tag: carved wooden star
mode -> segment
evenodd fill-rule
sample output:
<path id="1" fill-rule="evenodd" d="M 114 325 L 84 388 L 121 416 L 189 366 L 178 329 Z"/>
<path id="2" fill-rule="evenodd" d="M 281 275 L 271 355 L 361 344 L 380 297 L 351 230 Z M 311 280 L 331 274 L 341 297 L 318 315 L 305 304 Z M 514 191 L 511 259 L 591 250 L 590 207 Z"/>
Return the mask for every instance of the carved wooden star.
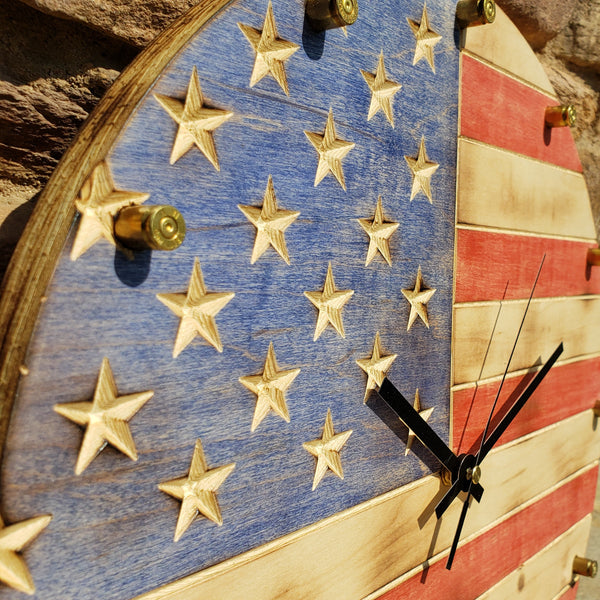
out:
<path id="1" fill-rule="evenodd" d="M 416 389 L 414 403 L 414 408 L 419 414 L 423 419 L 423 420 L 427 422 L 433 411 L 435 407 L 433 407 L 426 409 L 421 410 L 420 396 L 418 388 Z M 413 431 L 409 429 L 407 442 L 405 450 L 405 457 L 409 454 L 415 435 Z"/>
<path id="2" fill-rule="evenodd" d="M 154 96 L 169 115 L 179 125 L 170 158 L 170 164 L 174 164 L 195 145 L 219 172 L 220 167 L 212 133 L 234 114 L 230 111 L 205 107 L 196 67 L 194 67 L 189 83 L 185 102 L 165 95 L 155 94 Z"/>
<path id="3" fill-rule="evenodd" d="M 342 163 L 343 158 L 355 147 L 354 143 L 335 138 L 336 134 L 333 113 L 330 109 L 325 130 L 323 135 L 317 133 L 305 131 L 305 134 L 319 155 L 319 160 L 314 184 L 315 188 L 330 171 L 333 174 L 344 190 L 346 189 Z"/>
<path id="4" fill-rule="evenodd" d="M 81 214 L 79 225 L 70 255 L 71 260 L 75 261 L 98 241 L 104 239 L 113 245 L 117 245 L 114 233 L 114 218 L 122 208 L 134 205 L 140 205 L 149 198 L 150 194 L 137 192 L 116 190 L 108 164 L 102 160 L 94 169 L 84 184 L 75 203 L 77 209 Z"/>
<path id="5" fill-rule="evenodd" d="M 238 23 L 239 27 L 251 45 L 255 53 L 255 61 L 250 82 L 251 88 L 269 73 L 271 75 L 289 97 L 289 92 L 284 63 L 299 49 L 298 45 L 278 37 L 278 34 L 271 1 L 269 3 L 262 30 Z"/>
<path id="6" fill-rule="evenodd" d="M 257 395 L 257 400 L 251 428 L 252 433 L 271 410 L 289 423 L 290 419 L 285 396 L 286 391 L 300 372 L 301 368 L 279 371 L 272 342 L 269 347 L 262 375 L 240 377 L 239 381 L 248 389 Z"/>
<path id="7" fill-rule="evenodd" d="M 383 111 L 389 123 L 394 129 L 394 118 L 392 104 L 393 96 L 401 89 L 402 85 L 387 79 L 385 70 L 383 52 L 382 50 L 379 59 L 378 65 L 375 75 L 361 69 L 362 75 L 370 89 L 371 93 L 371 100 L 367 120 L 369 121 L 379 110 Z"/>
<path id="8" fill-rule="evenodd" d="M 221 353 L 223 348 L 214 318 L 236 294 L 230 292 L 220 293 L 207 292 L 204 282 L 199 260 L 196 257 L 187 293 L 169 293 L 157 294 L 156 297 L 175 314 L 181 318 L 173 350 L 173 358 L 177 357 L 192 341 L 198 334 Z"/>
<path id="9" fill-rule="evenodd" d="M 422 136 L 420 144 L 417 159 L 405 155 L 405 159 L 412 173 L 413 180 L 410 200 L 412 201 L 417 194 L 421 191 L 425 194 L 431 203 L 433 203 L 431 189 L 431 178 L 439 167 L 439 164 L 432 162 L 428 158 L 425 146 L 425 140 Z"/>
<path id="10" fill-rule="evenodd" d="M 33 595 L 35 591 L 35 586 L 30 573 L 24 560 L 18 553 L 28 545 L 42 532 L 52 519 L 50 514 L 29 519 L 6 527 L 0 518 L 0 580 L 6 585 L 26 594 Z"/>
<path id="11" fill-rule="evenodd" d="M 216 492 L 237 465 L 233 463 L 212 469 L 208 469 L 200 438 L 196 442 L 189 473 L 186 477 L 171 480 L 159 484 L 157 488 L 181 501 L 181 505 L 173 541 L 178 541 L 194 520 L 198 513 L 217 524 L 222 525 L 223 521 L 217 499 Z"/>
<path id="12" fill-rule="evenodd" d="M 293 223 L 300 214 L 300 212 L 278 209 L 272 178 L 270 175 L 263 200 L 263 204 L 261 208 L 250 206 L 238 205 L 238 207 L 256 228 L 256 236 L 251 259 L 251 264 L 255 263 L 264 253 L 270 245 L 275 249 L 288 265 L 290 264 L 284 233 L 287 228 Z"/>
<path id="13" fill-rule="evenodd" d="M 403 288 L 402 293 L 409 302 L 411 307 L 407 328 L 408 332 L 418 315 L 429 329 L 428 313 L 427 310 L 427 304 L 436 291 L 436 289 L 430 289 L 422 290 L 423 280 L 420 265 L 419 267 L 415 286 L 413 290 Z"/>
<path id="14" fill-rule="evenodd" d="M 443 37 L 430 28 L 429 19 L 427 11 L 426 4 L 424 4 L 421 20 L 420 24 L 411 19 L 407 19 L 409 25 L 416 39 L 416 43 L 415 52 L 412 65 L 416 65 L 421 59 L 425 58 L 429 64 L 433 72 L 435 73 L 434 55 L 433 48 Z"/>
<path id="15" fill-rule="evenodd" d="M 78 402 L 54 405 L 54 409 L 57 413 L 86 428 L 75 468 L 76 475 L 80 475 L 108 443 L 133 460 L 137 461 L 137 454 L 133 438 L 129 429 L 128 422 L 144 405 L 153 395 L 154 391 L 148 391 L 119 396 L 108 358 L 103 358 L 92 402 Z"/>
<path id="16" fill-rule="evenodd" d="M 396 354 L 382 356 L 383 352 L 381 345 L 380 335 L 377 331 L 371 357 L 367 359 L 359 359 L 355 361 L 358 365 L 368 376 L 363 402 L 366 404 L 370 391 L 382 385 L 388 371 L 397 356 Z"/>
<path id="17" fill-rule="evenodd" d="M 369 237 L 369 245 L 365 265 L 367 267 L 379 251 L 388 264 L 392 265 L 389 243 L 389 239 L 399 226 L 400 223 L 384 221 L 382 205 L 382 197 L 379 196 L 373 220 L 365 219 L 358 219 L 359 223 Z"/>
<path id="18" fill-rule="evenodd" d="M 330 408 L 328 410 L 322 437 L 312 441 L 303 443 L 303 447 L 311 454 L 317 458 L 317 462 L 313 481 L 312 490 L 314 491 L 324 476 L 328 469 L 332 470 L 336 475 L 342 479 L 344 478 L 343 469 L 339 452 L 345 444 L 352 433 L 352 429 L 335 435 Z"/>
<path id="19" fill-rule="evenodd" d="M 305 292 L 303 293 L 319 311 L 313 341 L 316 341 L 327 326 L 329 322 L 344 339 L 345 335 L 342 317 L 342 309 L 354 293 L 354 290 L 336 290 L 332 270 L 331 263 L 329 263 L 328 269 L 324 286 L 323 291 Z"/>

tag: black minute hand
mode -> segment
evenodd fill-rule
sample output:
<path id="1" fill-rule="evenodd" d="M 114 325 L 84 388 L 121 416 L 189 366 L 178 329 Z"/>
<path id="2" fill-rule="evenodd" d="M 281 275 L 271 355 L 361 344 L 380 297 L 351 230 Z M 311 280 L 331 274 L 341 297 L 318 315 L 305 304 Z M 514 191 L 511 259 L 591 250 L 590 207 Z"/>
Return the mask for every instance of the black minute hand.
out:
<path id="1" fill-rule="evenodd" d="M 492 432 L 485 441 L 482 446 L 478 462 L 480 463 L 490 451 L 514 419 L 537 388 L 564 350 L 562 341 L 554 352 L 515 402 L 511 408 Z"/>
<path id="2" fill-rule="evenodd" d="M 562 341 L 552 355 L 532 380 L 494 430 L 482 444 L 480 452 L 477 457 L 476 463 L 480 464 L 522 408 L 544 378 L 550 369 L 563 351 Z M 451 503 L 458 495 L 462 488 L 460 480 L 456 480 L 446 494 L 440 501 L 436 507 L 436 515 L 439 519 Z"/>
<path id="3" fill-rule="evenodd" d="M 482 445 L 476 459 L 476 463 L 478 466 L 495 444 L 531 396 L 563 351 L 562 341 L 552 355 L 521 394 L 515 403 Z M 446 567 L 449 571 L 451 568 L 462 530 L 469 505 L 469 497 L 471 494 L 471 486 L 469 486 L 469 493 L 466 500 L 463 505 L 456 533 L 453 542 Z"/>

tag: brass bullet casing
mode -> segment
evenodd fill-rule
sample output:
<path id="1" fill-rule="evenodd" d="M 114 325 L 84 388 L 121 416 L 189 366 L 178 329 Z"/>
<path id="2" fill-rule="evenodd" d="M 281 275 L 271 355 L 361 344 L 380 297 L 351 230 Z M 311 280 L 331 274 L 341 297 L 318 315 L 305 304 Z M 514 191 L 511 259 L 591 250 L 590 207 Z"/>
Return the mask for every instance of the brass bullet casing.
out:
<path id="1" fill-rule="evenodd" d="M 582 557 L 576 556 L 573 562 L 573 573 L 584 576 L 593 578 L 596 577 L 598 570 L 598 565 L 597 561 Z"/>
<path id="2" fill-rule="evenodd" d="M 461 0 L 457 3 L 456 14 L 457 22 L 462 29 L 470 26 L 474 26 L 490 24 L 495 21 L 496 13 L 496 6 L 494 0 Z"/>
<path id="3" fill-rule="evenodd" d="M 576 109 L 571 105 L 563 105 L 559 106 L 551 106 L 546 108 L 545 115 L 545 122 L 548 127 L 573 127 L 576 121 Z"/>
<path id="4" fill-rule="evenodd" d="M 353 24 L 356 20 L 358 16 L 358 0 L 307 0 L 305 6 L 306 16 L 309 23 L 314 30 L 321 31 L 348 26 Z"/>
<path id="5" fill-rule="evenodd" d="M 186 232 L 185 222 L 180 212 L 170 205 L 145 206 L 132 206 L 122 209 L 115 218 L 114 228 L 116 238 L 126 248 L 139 250 L 146 249 L 170 251 L 179 247 L 184 240 Z"/>
<path id="6" fill-rule="evenodd" d="M 587 263 L 592 266 L 600 266 L 600 248 L 589 248 L 587 254 Z"/>

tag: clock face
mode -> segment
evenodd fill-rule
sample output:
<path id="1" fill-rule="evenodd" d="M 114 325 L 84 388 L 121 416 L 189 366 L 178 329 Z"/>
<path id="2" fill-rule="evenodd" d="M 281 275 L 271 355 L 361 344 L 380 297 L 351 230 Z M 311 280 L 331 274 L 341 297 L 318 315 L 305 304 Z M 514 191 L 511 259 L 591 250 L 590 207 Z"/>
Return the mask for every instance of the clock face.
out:
<path id="1" fill-rule="evenodd" d="M 458 80 L 453 9 L 444 2 L 361 7 L 361 20 L 347 29 L 315 33 L 305 23 L 302 2 L 237 2 L 218 15 L 191 40 L 149 89 L 104 161 L 95 167 L 76 201 L 80 212 L 53 278 L 32 345 L 5 464 L 9 488 L 24 477 L 31 493 L 7 496 L 7 506 L 53 514 L 53 531 L 38 545 L 41 561 L 70 565 L 74 591 L 85 585 L 91 597 L 131 597 L 276 539 L 429 474 L 437 464 L 388 410 L 369 394 L 388 374 L 413 401 L 416 397 L 434 429 L 448 442 Z M 170 204 L 186 219 L 187 237 L 175 252 L 138 252 L 132 260 L 103 238 L 101 205 Z M 226 466 L 209 480 L 197 477 L 193 509 L 185 506 L 183 484 L 168 483 L 183 477 L 203 455 L 205 474 Z M 104 575 L 117 572 L 125 555 L 144 565 L 144 579 Z M 112 407 L 112 422 L 89 433 L 99 405 Z M 70 534 L 73 523 L 85 523 L 91 535 L 84 540 Z M 57 579 L 43 593 L 69 595 Z M 23 434 L 32 422 L 43 423 L 32 440 Z M 148 392 L 121 406 L 121 396 Z M 35 454 L 36 471 L 22 472 Z M 72 404 L 95 400 L 86 410 Z"/>
<path id="2" fill-rule="evenodd" d="M 50 513 L 53 520 L 26 555 L 41 598 L 124 598 L 149 593 L 199 571 L 210 586 L 224 573 L 244 572 L 203 592 L 208 597 L 245 597 L 245 567 L 267 557 L 292 569 L 296 561 L 317 580 L 320 552 L 357 553 L 352 573 L 336 577 L 352 579 L 351 594 L 337 583 L 318 585 L 324 597 L 364 597 L 450 545 L 453 527 L 429 518 L 439 485 L 437 461 L 373 392 L 388 377 L 447 445 L 457 452 L 476 449 L 541 256 L 550 246 L 549 273 L 540 279 L 542 295 L 563 298 L 531 309 L 535 325 L 526 328 L 501 404 L 508 402 L 539 357 L 545 360 L 568 325 L 542 334 L 544 318 L 559 323 L 564 310 L 583 315 L 577 297 L 600 292 L 597 276 L 572 276 L 567 300 L 556 280 L 567 245 L 573 265 L 591 244 L 572 233 L 586 218 L 558 219 L 568 232 L 504 207 L 496 195 L 506 182 L 501 173 L 540 171 L 536 182 L 511 182 L 513 202 L 541 210 L 530 190 L 541 184 L 559 212 L 559 189 L 568 189 L 579 210 L 586 203 L 575 162 L 562 163 L 551 154 L 574 154 L 563 132 L 555 133 L 540 156 L 518 157 L 509 130 L 496 138 L 487 89 L 522 98 L 520 84 L 476 58 L 478 33 L 472 36 L 473 55 L 462 57 L 462 129 L 459 133 L 459 49 L 454 6 L 444 1 L 361 4 L 358 21 L 344 30 L 313 31 L 304 16 L 304 3 L 243 0 L 210 10 L 202 5 L 145 55 L 166 65 L 147 81 L 152 60 L 141 58 L 121 90 L 135 89 L 137 73 L 148 89 L 128 105 L 115 94 L 101 130 L 127 105 L 130 115 L 112 144 L 90 161 L 74 201 L 79 213 L 61 253 L 32 338 L 5 447 L 3 466 L 3 511 L 8 523 Z M 116 247 L 112 224 L 122 207 L 172 205 L 184 216 L 188 235 L 174 252 L 128 251 Z M 469 533 L 487 527 L 521 504 L 515 498 L 535 498 L 581 467 L 589 479 L 596 442 L 578 421 L 567 430 L 590 442 L 576 464 L 509 493 L 505 503 L 491 502 L 488 514 L 475 507 Z M 538 408 L 510 434 L 513 439 L 590 408 L 578 398 L 556 414 Z M 566 447 L 563 438 L 542 437 L 521 462 L 505 453 L 489 459 L 507 480 L 516 480 L 516 463 L 534 466 L 544 447 Z M 388 526 L 397 567 L 376 568 L 377 543 L 361 541 L 372 534 L 380 543 Z M 565 351 L 572 363 L 599 350 L 581 336 Z M 256 597 L 277 597 L 281 586 L 256 574 Z M 558 185 L 557 170 L 540 167 L 553 160 L 570 183 Z M 500 485 L 483 479 L 487 498 Z M 520 222 L 528 231 L 511 238 Z M 270 563 L 259 573 L 282 570 Z M 404 555 L 397 544 L 415 547 Z"/>

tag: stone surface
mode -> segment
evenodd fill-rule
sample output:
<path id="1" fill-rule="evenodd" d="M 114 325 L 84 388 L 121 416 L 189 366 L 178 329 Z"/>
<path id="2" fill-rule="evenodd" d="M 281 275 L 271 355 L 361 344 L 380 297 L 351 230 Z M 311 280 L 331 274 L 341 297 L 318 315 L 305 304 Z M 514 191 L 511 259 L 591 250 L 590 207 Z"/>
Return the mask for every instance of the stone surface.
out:
<path id="1" fill-rule="evenodd" d="M 176 18 L 181 15 L 199 0 L 106 0 L 90 2 L 89 0 L 22 0 L 27 4 L 50 15 L 76 21 L 99 31 L 105 34 L 110 35 L 139 47 L 145 46 L 150 41 Z"/>
<path id="2" fill-rule="evenodd" d="M 498 4 L 505 11 L 534 49 L 540 49 L 568 25 L 573 11 L 578 0 L 564 0 L 560 2 L 553 0 L 498 0 Z"/>
<path id="3" fill-rule="evenodd" d="M 137 54 L 134 48 L 146 44 L 170 23 L 199 0 L 104 0 L 98 3 L 87 0 L 22 0 L 39 11 L 13 0 L 0 0 L 0 55 L 7 59 L 0 62 L 0 224 L 0 273 L 1 277 L 11 251 L 34 204 L 33 200 L 47 179 L 84 119 L 122 68 Z M 562 101 L 576 105 L 580 119 L 574 131 L 600 229 L 600 151 L 600 113 L 599 108 L 600 72 L 600 0 L 500 0 L 500 4 L 536 49 Z"/>
<path id="4" fill-rule="evenodd" d="M 4 272 L 13 249 L 35 204 L 35 197 L 42 188 L 86 117 L 125 65 L 133 59 L 137 50 L 78 25 L 44 15 L 24 5 L 6 0 L 0 0 L 0 145 L 0 280 Z"/>
<path id="5" fill-rule="evenodd" d="M 598 480 L 592 523 L 590 538 L 587 549 L 586 556 L 600 562 L 600 477 Z M 598 600 L 600 597 L 600 575 L 593 579 L 584 577 L 581 577 L 577 596 L 577 600 Z"/>
<path id="6" fill-rule="evenodd" d="M 0 273 L 1 277 L 13 247 L 34 204 L 33 200 L 57 164 L 59 159 L 89 112 L 118 74 L 136 55 L 134 47 L 146 44 L 197 0 L 104 0 L 100 2 L 85 0 L 22 0 L 42 11 L 62 18 L 49 16 L 13 0 L 0 0 L 0 54 L 7 59 L 0 62 L 0 224 Z M 600 113 L 599 108 L 600 74 L 600 0 L 502 0 L 498 2 L 515 22 L 532 45 L 539 49 L 539 55 L 562 101 L 575 104 L 580 120 L 574 131 L 600 229 L 600 172 L 596 167 L 600 162 Z M 99 35 L 88 28 L 104 32 Z"/>
<path id="7" fill-rule="evenodd" d="M 552 46 L 552 53 L 573 65 L 586 69 L 590 69 L 596 72 L 600 72 L 600 0 L 578 0 L 576 7 L 568 26 L 562 30 L 560 35 Z"/>
<path id="8" fill-rule="evenodd" d="M 577 123 L 573 130 L 589 191 L 596 222 L 596 229 L 600 232 L 600 156 L 600 0 L 575 0 L 574 7 L 569 24 L 539 52 L 538 56 L 562 102 L 566 104 L 573 104 L 576 108 L 578 116 Z"/>

